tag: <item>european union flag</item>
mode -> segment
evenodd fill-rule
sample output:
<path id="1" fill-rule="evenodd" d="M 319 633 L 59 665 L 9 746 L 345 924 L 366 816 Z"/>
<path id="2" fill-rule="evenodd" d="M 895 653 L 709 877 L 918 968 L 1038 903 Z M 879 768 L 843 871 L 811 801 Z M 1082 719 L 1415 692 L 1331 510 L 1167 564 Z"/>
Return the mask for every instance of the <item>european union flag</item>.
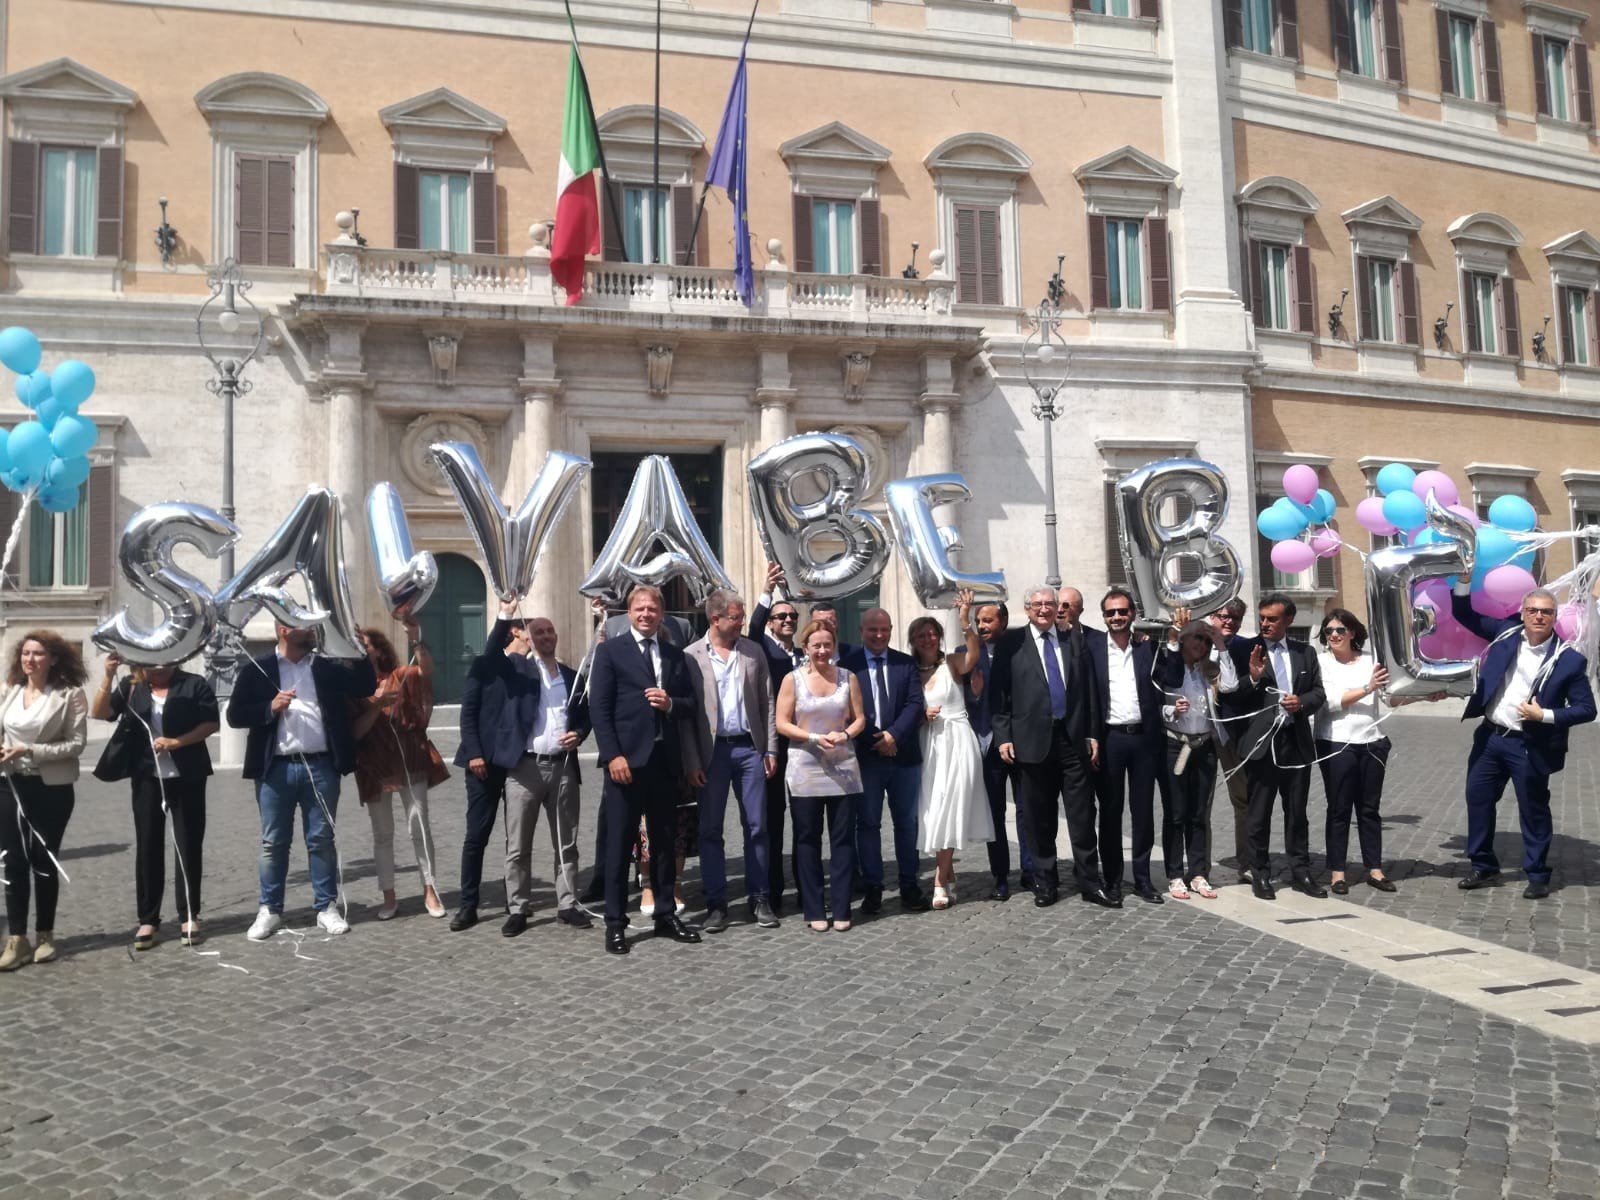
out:
<path id="1" fill-rule="evenodd" d="M 746 59 L 747 39 L 741 53 L 706 177 L 706 186 L 719 186 L 726 191 L 734 208 L 735 230 L 736 287 L 742 301 L 749 307 L 753 304 L 753 264 L 751 255 L 747 205 L 747 110 Z"/>

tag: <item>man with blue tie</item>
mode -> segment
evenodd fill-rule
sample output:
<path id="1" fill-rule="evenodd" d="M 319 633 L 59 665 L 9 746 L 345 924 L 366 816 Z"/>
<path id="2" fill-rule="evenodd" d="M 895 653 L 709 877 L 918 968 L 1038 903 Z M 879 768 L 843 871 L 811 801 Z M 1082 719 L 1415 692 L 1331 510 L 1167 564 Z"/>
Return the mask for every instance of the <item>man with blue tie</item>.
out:
<path id="1" fill-rule="evenodd" d="M 1005 602 L 979 605 L 974 620 L 980 640 L 980 654 L 975 662 L 967 664 L 963 650 L 951 658 L 967 668 L 961 679 L 970 722 L 983 752 L 983 777 L 996 838 L 987 847 L 990 870 L 995 883 L 991 897 L 1002 902 L 1010 899 L 1010 846 L 1005 834 L 1007 784 L 1016 803 L 1016 822 L 1022 888 L 1030 888 L 1032 864 L 1025 833 L 1025 821 L 1019 772 L 1015 764 L 1002 762 L 993 732 L 991 675 L 996 644 L 1006 632 L 1010 617 Z"/>
<path id="2" fill-rule="evenodd" d="M 1470 584 L 1463 578 L 1451 600 L 1456 621 L 1492 643 L 1478 673 L 1477 685 L 1462 718 L 1483 718 L 1474 733 L 1466 781 L 1468 820 L 1467 852 L 1472 870 L 1457 883 L 1463 891 L 1498 885 L 1501 869 L 1494 849 L 1495 809 L 1508 781 L 1512 783 L 1517 799 L 1524 846 L 1525 898 L 1535 900 L 1548 897 L 1551 872 L 1547 859 L 1552 835 L 1549 777 L 1564 768 L 1569 727 L 1597 719 L 1586 658 L 1553 634 L 1558 601 L 1550 591 L 1538 588 L 1525 594 L 1519 617 L 1497 619 L 1481 616 L 1470 605 Z"/>
<path id="3" fill-rule="evenodd" d="M 912 657 L 888 647 L 893 624 L 887 611 L 877 607 L 862 615 L 860 629 L 862 645 L 840 659 L 840 667 L 856 673 L 869 717 L 864 731 L 856 741 L 864 792 L 857 811 L 857 860 L 865 891 L 860 911 L 866 916 L 881 911 L 884 877 L 881 844 L 881 823 L 885 796 L 890 810 L 902 907 L 910 911 L 928 911 L 932 904 L 918 886 L 918 813 L 921 772 L 920 730 L 925 717 L 923 691 Z"/>

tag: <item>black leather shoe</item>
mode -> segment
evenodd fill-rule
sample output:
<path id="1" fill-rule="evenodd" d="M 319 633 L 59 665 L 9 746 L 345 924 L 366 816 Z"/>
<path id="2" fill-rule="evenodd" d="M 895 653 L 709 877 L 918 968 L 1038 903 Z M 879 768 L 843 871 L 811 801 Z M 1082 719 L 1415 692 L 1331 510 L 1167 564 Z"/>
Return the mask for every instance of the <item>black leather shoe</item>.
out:
<path id="1" fill-rule="evenodd" d="M 1271 880 L 1263 876 L 1252 879 L 1251 886 L 1255 897 L 1262 900 L 1275 901 L 1276 897 L 1276 892 Z"/>
<path id="2" fill-rule="evenodd" d="M 1107 908 L 1118 909 L 1123 907 L 1122 900 L 1118 897 L 1113 897 L 1105 889 L 1096 889 L 1081 892 L 1081 898 L 1084 902 Z"/>
<path id="3" fill-rule="evenodd" d="M 1113 900 L 1120 901 L 1123 897 L 1123 893 L 1121 883 L 1119 882 L 1103 888 L 1106 895 Z"/>
<path id="4" fill-rule="evenodd" d="M 1252 871 L 1248 869 L 1244 869 L 1239 872 L 1239 883 L 1246 885 L 1253 885 L 1254 881 L 1254 876 Z"/>
<path id="5" fill-rule="evenodd" d="M 864 889 L 864 895 L 860 908 L 860 913 L 864 916 L 869 916 L 881 912 L 883 891 L 882 887 L 873 887 L 869 886 Z"/>
<path id="6" fill-rule="evenodd" d="M 901 890 L 900 899 L 902 908 L 907 911 L 920 912 L 930 911 L 932 907 L 931 900 L 918 889 Z"/>
<path id="7" fill-rule="evenodd" d="M 1485 871 L 1474 869 L 1458 881 L 1458 889 L 1470 891 L 1489 886 L 1498 886 L 1500 879 L 1500 871 Z"/>
<path id="8" fill-rule="evenodd" d="M 1342 896 L 1349 894 L 1349 887 L 1347 881 L 1343 879 L 1333 881 L 1330 885 L 1331 892 L 1335 895 Z"/>
<path id="9" fill-rule="evenodd" d="M 765 897 L 759 897 L 750 904 L 751 914 L 751 919 L 762 928 L 779 928 L 780 922 L 773 908 Z"/>
<path id="10" fill-rule="evenodd" d="M 527 929 L 529 922 L 528 916 L 520 912 L 514 912 L 508 916 L 502 927 L 501 934 L 507 938 L 512 938 L 520 935 Z"/>
<path id="11" fill-rule="evenodd" d="M 1049 907 L 1057 902 L 1059 895 L 1058 888 L 1044 881 L 1036 882 L 1033 890 L 1035 907 L 1042 908 Z"/>
<path id="12" fill-rule="evenodd" d="M 699 933 L 690 928 L 675 914 L 654 917 L 654 931 L 657 937 L 666 937 L 681 943 L 700 943 L 702 939 Z"/>
<path id="13" fill-rule="evenodd" d="M 700 924 L 700 928 L 703 933 L 712 934 L 723 932 L 728 928 L 729 921 L 725 909 L 709 909 L 705 918 Z"/>
<path id="14" fill-rule="evenodd" d="M 991 894 L 992 899 L 1001 902 L 1005 902 L 1009 900 L 1011 894 L 1011 890 L 1009 884 L 1006 880 L 1002 879 L 997 881 Z"/>
<path id="15" fill-rule="evenodd" d="M 479 919 L 476 907 L 465 907 L 457 910 L 449 924 L 449 929 L 456 932 L 463 931 L 476 925 Z"/>
<path id="16" fill-rule="evenodd" d="M 592 927 L 593 920 L 589 913 L 580 908 L 572 908 L 559 910 L 557 916 L 560 921 L 573 927 L 586 929 Z"/>
<path id="17" fill-rule="evenodd" d="M 1548 883 L 1530 881 L 1522 894 L 1524 899 L 1537 900 L 1547 898 L 1551 892 Z"/>
<path id="18" fill-rule="evenodd" d="M 1030 891 L 1034 890 L 1034 882 L 1033 878 L 1030 874 L 1024 873 L 1019 878 L 1019 889 L 1025 891 Z"/>
<path id="19" fill-rule="evenodd" d="M 1138 897 L 1145 902 L 1158 905 L 1164 903 L 1164 897 L 1150 885 L 1136 887 L 1135 892 Z M 1112 898 L 1121 898 L 1117 895 Z"/>
<path id="20" fill-rule="evenodd" d="M 1313 898 L 1327 898 L 1329 894 L 1326 888 L 1322 887 L 1312 876 L 1307 875 L 1296 877 L 1293 881 L 1292 886 L 1294 890 Z"/>
<path id="21" fill-rule="evenodd" d="M 631 947 L 626 937 L 625 928 L 608 926 L 605 937 L 605 949 L 608 954 L 625 955 L 630 953 Z"/>
<path id="22" fill-rule="evenodd" d="M 1397 892 L 1397 887 L 1392 881 L 1385 877 L 1378 877 L 1369 875 L 1366 880 L 1367 884 L 1371 887 L 1381 892 L 1392 893 Z"/>

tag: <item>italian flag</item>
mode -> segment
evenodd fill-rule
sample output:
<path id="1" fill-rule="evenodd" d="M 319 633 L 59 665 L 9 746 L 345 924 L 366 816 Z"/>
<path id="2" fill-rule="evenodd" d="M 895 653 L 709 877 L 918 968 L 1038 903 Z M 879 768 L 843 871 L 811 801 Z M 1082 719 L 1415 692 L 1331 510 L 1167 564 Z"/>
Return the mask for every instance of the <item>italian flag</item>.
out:
<path id="1" fill-rule="evenodd" d="M 600 225 L 597 187 L 600 161 L 599 141 L 586 80 L 575 42 L 570 55 L 558 180 L 556 217 L 551 249 L 551 273 L 554 280 L 565 289 L 568 305 L 577 304 L 581 298 L 586 254 L 600 253 Z"/>

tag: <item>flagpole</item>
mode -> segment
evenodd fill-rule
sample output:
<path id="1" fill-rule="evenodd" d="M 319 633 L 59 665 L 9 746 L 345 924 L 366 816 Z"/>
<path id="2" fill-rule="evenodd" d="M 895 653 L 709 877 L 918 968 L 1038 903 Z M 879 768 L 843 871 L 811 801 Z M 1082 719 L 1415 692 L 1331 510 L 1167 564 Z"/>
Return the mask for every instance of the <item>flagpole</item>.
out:
<path id="1" fill-rule="evenodd" d="M 688 251 L 691 255 L 697 244 L 698 231 L 702 220 L 710 184 L 704 183 L 702 189 L 687 243 Z M 760 0 L 754 0 L 741 48 L 741 58 L 743 58 L 748 45 Z"/>
<path id="2" fill-rule="evenodd" d="M 654 82 L 653 167 L 653 184 L 648 218 L 651 226 L 652 256 L 654 263 L 663 263 L 662 248 L 659 244 L 664 231 L 658 228 L 657 215 L 661 188 L 660 167 L 661 123 L 661 52 L 662 0 L 656 0 Z"/>
<path id="3" fill-rule="evenodd" d="M 574 50 L 577 54 L 579 75 L 582 83 L 584 100 L 591 125 L 596 129 L 595 147 L 603 184 L 603 205 L 610 217 L 617 243 L 622 252 L 624 261 L 628 261 L 625 232 L 622 226 L 617 204 L 613 203 L 613 193 L 609 172 L 605 158 L 602 139 L 598 137 L 598 128 L 585 69 L 578 51 L 578 39 L 569 0 L 563 0 Z"/>

